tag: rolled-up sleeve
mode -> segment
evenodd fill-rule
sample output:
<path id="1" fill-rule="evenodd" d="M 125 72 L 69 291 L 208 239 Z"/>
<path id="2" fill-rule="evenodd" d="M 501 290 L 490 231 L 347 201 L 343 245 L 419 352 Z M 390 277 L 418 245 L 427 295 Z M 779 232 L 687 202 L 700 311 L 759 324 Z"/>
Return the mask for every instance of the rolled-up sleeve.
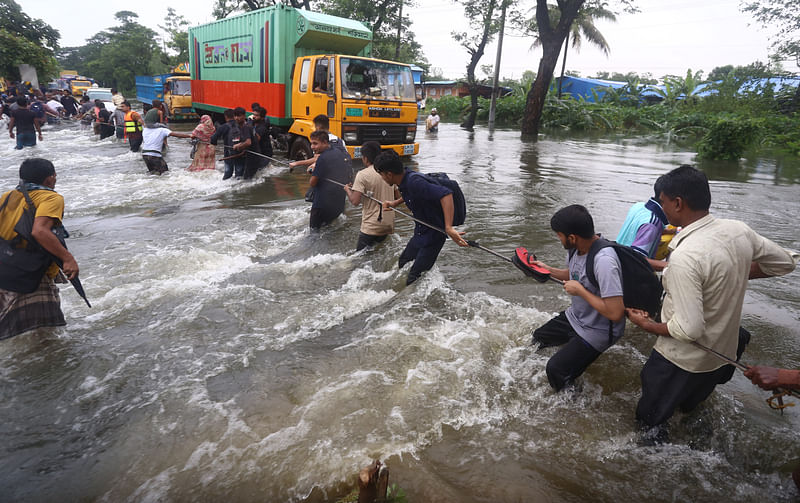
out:
<path id="1" fill-rule="evenodd" d="M 800 254 L 796 251 L 788 250 L 781 247 L 772 241 L 761 236 L 753 231 L 754 239 L 756 240 L 753 261 L 758 264 L 762 272 L 769 276 L 778 276 L 788 274 L 794 270 L 800 258 Z"/>

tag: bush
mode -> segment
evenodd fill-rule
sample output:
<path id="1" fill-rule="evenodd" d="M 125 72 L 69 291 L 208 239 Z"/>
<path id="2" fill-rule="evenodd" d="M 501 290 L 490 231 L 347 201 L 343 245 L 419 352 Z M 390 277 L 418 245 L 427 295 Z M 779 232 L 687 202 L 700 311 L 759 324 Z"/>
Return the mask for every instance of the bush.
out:
<path id="1" fill-rule="evenodd" d="M 745 151 L 760 134 L 761 128 L 760 124 L 754 120 L 737 118 L 722 118 L 713 123 L 706 134 L 697 146 L 699 157 L 705 159 L 715 159 L 736 160 L 742 157 Z"/>
<path id="2" fill-rule="evenodd" d="M 454 96 L 445 96 L 435 100 L 428 100 L 426 104 L 427 111 L 433 108 L 437 108 L 437 112 L 443 120 L 457 121 L 461 120 L 463 116 L 469 107 L 469 97 L 461 98 Z"/>

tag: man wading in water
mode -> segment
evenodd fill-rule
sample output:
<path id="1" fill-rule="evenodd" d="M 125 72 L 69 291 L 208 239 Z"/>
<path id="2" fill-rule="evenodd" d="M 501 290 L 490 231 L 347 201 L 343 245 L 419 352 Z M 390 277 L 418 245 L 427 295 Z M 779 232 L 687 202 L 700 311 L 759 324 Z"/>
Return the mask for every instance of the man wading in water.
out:
<path id="1" fill-rule="evenodd" d="M 53 232 L 54 227 L 60 227 L 64 209 L 64 197 L 55 192 L 56 174 L 53 164 L 45 159 L 34 158 L 23 161 L 20 167 L 20 188 L 27 190 L 36 210 L 31 234 L 35 241 L 48 252 L 62 261 L 63 265 L 62 269 L 69 279 L 77 278 L 79 270 L 78 264 L 72 255 L 61 243 Z M 59 267 L 52 262 L 42 277 L 37 289 L 31 293 L 22 293 L 10 290 L 0 289 L 0 339 L 8 338 L 36 328 L 62 326 L 66 324 L 60 305 L 59 291 L 53 280 L 59 275 Z M 0 237 L 13 243 L 18 236 L 14 228 L 28 205 L 20 189 L 4 193 L 0 200 L 0 206 L 7 204 L 0 212 Z M 24 240 L 16 243 L 15 249 L 25 247 Z M 2 286 L 13 289 L 15 285 L 6 285 L 4 280 Z"/>
<path id="2" fill-rule="evenodd" d="M 759 235 L 742 222 L 714 218 L 709 211 L 711 198 L 708 180 L 704 173 L 688 165 L 683 165 L 664 175 L 660 189 L 660 202 L 670 224 L 683 228 L 669 244 L 670 253 L 662 280 L 665 292 L 660 322 L 653 320 L 642 310 L 626 309 L 630 320 L 643 329 L 658 336 L 653 349 L 641 372 L 642 394 L 636 409 L 636 419 L 646 431 L 645 441 L 661 442 L 667 439 L 666 423 L 676 410 L 689 412 L 711 395 L 717 385 L 730 381 L 735 369 L 692 343 L 696 342 L 733 360 L 738 360 L 751 336 L 740 327 L 743 302 L 749 279 L 782 275 L 793 271 L 800 256 Z"/>
<path id="3" fill-rule="evenodd" d="M 568 250 L 567 269 L 554 268 L 536 260 L 532 263 L 551 271 L 552 277 L 564 281 L 564 289 L 572 298 L 570 307 L 533 332 L 533 341 L 542 347 L 563 346 L 547 361 L 546 372 L 550 384 L 556 391 L 572 384 L 603 352 L 618 341 L 624 332 L 625 320 L 621 267 L 617 253 L 610 247 L 600 249 L 594 257 L 593 269 L 599 286 L 594 286 L 588 278 L 586 271 L 586 262 L 593 243 L 600 238 L 595 233 L 592 216 L 582 205 L 571 205 L 556 212 L 551 219 L 551 228 L 557 235 L 564 249 Z"/>
<path id="4" fill-rule="evenodd" d="M 396 207 L 404 202 L 416 218 L 445 230 L 447 236 L 419 223 L 416 223 L 413 236 L 399 258 L 398 264 L 401 269 L 408 262 L 413 262 L 406 281 L 407 286 L 417 280 L 421 274 L 432 268 L 448 236 L 459 246 L 468 247 L 468 243 L 462 238 L 463 232 L 457 231 L 453 226 L 454 209 L 453 194 L 450 189 L 438 184 L 429 182 L 425 177 L 405 168 L 397 153 L 388 149 L 376 157 L 374 167 L 388 185 L 397 185 L 402 198 L 391 201 L 384 201 L 384 210 Z"/>

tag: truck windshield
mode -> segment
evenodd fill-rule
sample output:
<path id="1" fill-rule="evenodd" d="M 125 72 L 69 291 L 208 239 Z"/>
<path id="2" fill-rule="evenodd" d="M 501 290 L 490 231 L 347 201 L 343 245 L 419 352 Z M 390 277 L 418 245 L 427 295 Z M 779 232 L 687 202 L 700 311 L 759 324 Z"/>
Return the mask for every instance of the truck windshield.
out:
<path id="1" fill-rule="evenodd" d="M 191 95 L 191 81 L 187 80 L 176 80 L 172 82 L 172 91 L 174 95 L 188 96 Z"/>
<path id="2" fill-rule="evenodd" d="M 340 62 L 340 73 L 342 81 L 342 98 L 364 98 L 405 101 L 415 102 L 415 90 L 410 67 L 404 65 L 372 60 L 341 57 Z"/>

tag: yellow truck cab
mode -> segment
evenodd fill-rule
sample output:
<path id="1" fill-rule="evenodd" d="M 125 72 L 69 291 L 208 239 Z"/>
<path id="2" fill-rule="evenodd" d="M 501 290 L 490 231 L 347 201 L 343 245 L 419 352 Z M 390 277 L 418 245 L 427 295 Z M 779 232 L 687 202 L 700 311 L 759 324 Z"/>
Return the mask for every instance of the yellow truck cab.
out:
<path id="1" fill-rule="evenodd" d="M 413 80 L 409 65 L 363 57 L 339 55 L 316 55 L 298 58 L 294 70 L 292 92 L 292 116 L 294 120 L 288 132 L 306 138 L 314 130 L 313 118 L 321 113 L 329 118 L 331 132 L 344 140 L 351 155 L 355 158 L 360 157 L 360 145 L 367 141 L 378 141 L 383 149 L 392 149 L 400 155 L 416 155 L 419 151 L 419 144 L 415 143 L 417 110 Z M 310 147 L 307 142 L 297 141 L 292 143 L 296 155 L 304 148 L 310 154 Z"/>
<path id="2" fill-rule="evenodd" d="M 198 113 L 210 113 L 219 118 L 225 109 L 240 106 L 249 109 L 251 103 L 257 102 L 266 109 L 274 133 L 286 147 L 291 160 L 311 157 L 309 135 L 314 131 L 313 118 L 321 114 L 328 116 L 331 132 L 344 140 L 352 157 L 360 158 L 360 146 L 368 140 L 378 141 L 383 149 L 390 149 L 405 157 L 419 153 L 419 144 L 415 142 L 417 109 L 414 83 L 410 65 L 402 63 L 369 58 L 373 35 L 369 27 L 358 21 L 295 8 L 280 3 L 188 29 L 193 106 Z"/>
<path id="3" fill-rule="evenodd" d="M 163 101 L 167 106 L 170 112 L 170 117 L 176 120 L 193 120 L 198 118 L 192 107 L 191 80 L 188 74 L 184 75 L 172 76 L 167 78 L 164 87 Z"/>
<path id="4" fill-rule="evenodd" d="M 80 78 L 76 78 L 69 81 L 70 92 L 76 97 L 82 97 L 86 91 L 92 87 L 93 81 Z"/>

